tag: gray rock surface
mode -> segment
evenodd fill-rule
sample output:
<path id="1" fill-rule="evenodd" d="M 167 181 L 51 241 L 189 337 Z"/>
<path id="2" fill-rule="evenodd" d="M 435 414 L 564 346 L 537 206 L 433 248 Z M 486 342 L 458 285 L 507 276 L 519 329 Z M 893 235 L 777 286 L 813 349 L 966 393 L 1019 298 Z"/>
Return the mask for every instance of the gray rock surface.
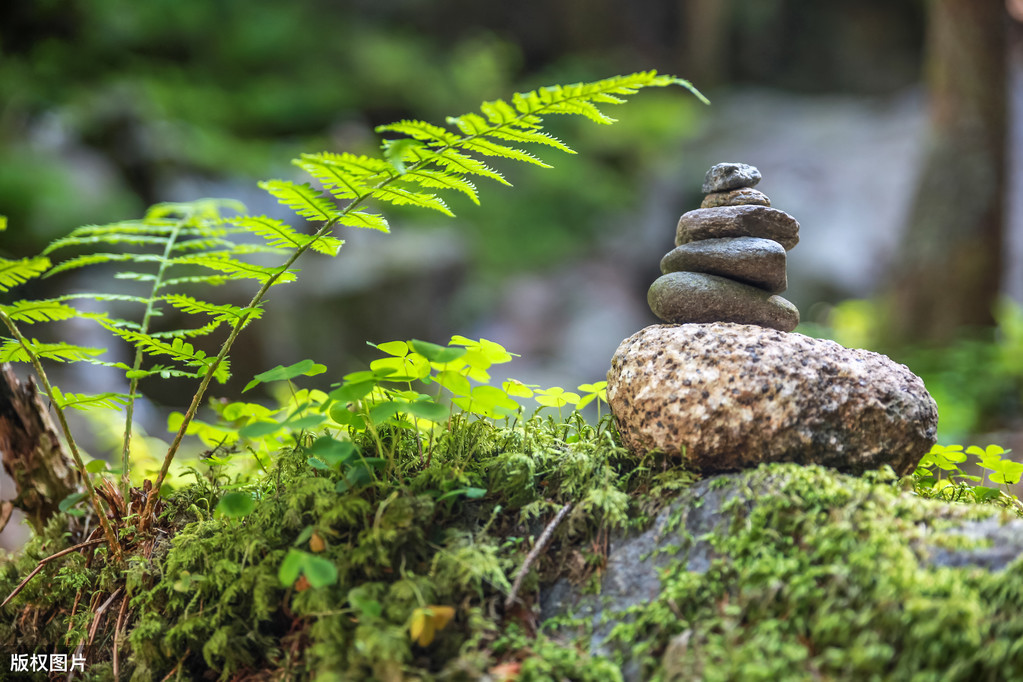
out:
<path id="1" fill-rule="evenodd" d="M 775 461 L 820 464 L 856 473 L 888 464 L 899 474 L 909 473 L 935 442 L 938 409 L 919 378 L 907 368 L 880 354 L 844 347 L 834 342 L 745 325 L 716 324 L 651 325 L 623 341 L 613 356 L 607 387 L 608 399 L 624 443 L 636 455 L 658 450 L 679 456 L 695 469 L 708 472 L 737 470 Z"/>
<path id="2" fill-rule="evenodd" d="M 711 167 L 706 174 L 702 189 L 703 194 L 725 191 L 745 187 L 753 187 L 760 181 L 762 176 L 757 168 L 748 164 L 736 163 L 720 163 Z"/>
<path id="3" fill-rule="evenodd" d="M 793 330 L 799 324 L 799 313 L 795 306 L 785 299 L 767 291 L 720 276 L 693 272 L 671 272 L 656 279 L 648 291 L 648 304 L 657 317 L 671 324 L 694 323 L 729 322 L 760 326 L 787 332 Z"/>
<path id="4" fill-rule="evenodd" d="M 740 188 L 738 189 L 722 192 L 715 192 L 706 195 L 701 204 L 700 208 L 710 208 L 722 206 L 747 205 L 756 205 L 771 206 L 771 202 L 768 196 L 762 192 L 752 188 Z"/>
<path id="5" fill-rule="evenodd" d="M 677 247 L 661 259 L 660 267 L 663 274 L 686 271 L 723 276 L 774 293 L 779 293 L 787 289 L 786 264 L 786 251 L 779 243 L 772 240 L 752 237 L 713 239 L 690 242 Z"/>
<path id="6" fill-rule="evenodd" d="M 905 572 L 918 565 L 923 579 L 936 567 L 961 567 L 999 573 L 1023 556 L 1023 519 L 1007 519 L 998 507 L 974 508 L 985 519 L 961 520 L 968 507 L 925 500 L 893 487 L 883 474 L 870 482 L 815 468 L 781 466 L 708 477 L 683 490 L 644 530 L 613 533 L 597 596 L 590 584 L 576 585 L 564 578 L 541 590 L 541 622 L 568 615 L 581 619 L 589 633 L 589 649 L 592 654 L 611 655 L 616 650 L 624 658 L 623 673 L 626 680 L 642 680 L 644 672 L 632 646 L 610 639 L 614 627 L 634 616 L 626 610 L 663 600 L 665 576 L 684 573 L 703 575 L 716 566 L 728 565 L 735 559 L 719 550 L 721 539 L 739 533 L 759 534 L 765 546 L 764 563 L 771 563 L 770 548 L 781 544 L 771 528 L 750 528 L 749 520 L 760 506 L 782 499 L 793 514 L 811 513 L 810 527 L 828 529 L 828 542 L 878 546 L 894 535 L 912 551 L 896 557 L 880 551 L 873 561 L 877 577 L 863 576 L 865 582 L 894 575 L 888 608 L 921 595 Z M 845 574 L 847 566 L 821 567 L 817 580 L 829 586 L 803 591 L 804 599 L 822 599 L 829 591 L 858 590 Z M 703 645 L 699 637 L 689 638 L 700 624 L 691 622 L 688 628 L 670 640 L 662 660 L 666 674 L 679 651 L 673 649 Z M 749 583 L 756 578 L 717 567 L 717 579 L 731 581 L 730 594 L 759 594 Z M 762 590 L 762 611 L 770 613 L 776 599 L 799 601 L 784 592 L 786 585 L 775 585 L 772 590 Z M 804 498 L 807 488 L 831 491 L 831 507 Z M 807 549 L 799 538 L 785 549 L 790 558 Z M 871 629 L 871 622 L 849 623 L 850 636 Z M 974 546 L 956 541 L 960 535 L 975 540 Z M 865 527 L 855 522 L 876 515 Z M 879 604 L 863 603 L 865 609 L 882 608 Z M 813 612 L 815 605 L 808 602 L 802 611 Z M 894 585 L 906 585 L 902 593 L 894 591 Z M 894 508 L 916 511 L 893 513 Z M 906 557 L 908 564 L 892 564 Z M 777 654 L 764 651 L 767 658 Z"/>
<path id="7" fill-rule="evenodd" d="M 787 250 L 791 250 L 799 241 L 799 224 L 795 218 L 784 212 L 770 207 L 746 205 L 695 209 L 682 215 L 677 225 L 675 246 L 704 239 L 747 236 L 771 239 L 780 243 Z"/>

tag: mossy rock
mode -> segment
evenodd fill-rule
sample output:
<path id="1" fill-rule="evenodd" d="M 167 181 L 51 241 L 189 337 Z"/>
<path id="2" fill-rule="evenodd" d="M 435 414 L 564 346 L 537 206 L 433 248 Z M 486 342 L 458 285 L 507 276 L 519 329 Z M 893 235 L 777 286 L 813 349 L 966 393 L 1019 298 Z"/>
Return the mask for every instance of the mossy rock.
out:
<path id="1" fill-rule="evenodd" d="M 310 468 L 302 452 L 280 452 L 276 468 L 259 487 L 256 511 L 243 519 L 211 516 L 220 490 L 202 477 L 168 501 L 174 536 L 158 541 L 150 557 L 136 556 L 125 573 L 104 562 L 103 551 L 53 560 L 0 614 L 0 647 L 19 654 L 72 652 L 79 641 L 93 639 L 84 680 L 113 679 L 112 652 L 121 595 L 128 593 L 120 660 L 121 679 L 499 680 L 507 672 L 519 680 L 926 680 L 1003 680 L 1023 669 L 1023 581 L 1018 558 L 1022 521 L 1002 517 L 1000 507 L 934 502 L 913 495 L 911 481 L 883 472 L 856 478 L 821 468 L 779 465 L 699 481 L 659 460 L 639 467 L 606 432 L 570 434 L 562 425 L 498 428 L 474 422 L 452 450 L 438 447 L 431 465 L 358 490 L 338 492 L 336 475 Z M 0 563 L 0 592 L 8 593 L 44 558 L 67 546 L 73 519 L 58 515 L 17 559 Z M 337 581 L 323 587 L 283 586 L 278 573 L 293 548 L 327 559 L 338 568 Z M 575 504 L 523 584 L 520 607 L 503 611 L 511 582 L 553 511 L 569 500 Z M 450 607 L 455 617 L 425 639 L 415 634 L 427 606 Z M 488 492 L 481 500 L 437 492 L 484 484 Z M 1017 543 L 999 556 L 982 538 L 1000 533 Z M 606 558 L 599 549 L 609 535 L 616 537 Z"/>
<path id="2" fill-rule="evenodd" d="M 1023 521 L 999 508 L 938 502 L 917 497 L 889 472 L 876 472 L 859 479 L 822 468 L 783 464 L 708 478 L 681 494 L 647 530 L 613 540 L 599 594 L 584 594 L 563 580 L 546 593 L 544 615 L 565 640 L 585 637 L 591 652 L 616 660 L 626 680 L 998 680 L 1019 679 L 1023 663 Z"/>

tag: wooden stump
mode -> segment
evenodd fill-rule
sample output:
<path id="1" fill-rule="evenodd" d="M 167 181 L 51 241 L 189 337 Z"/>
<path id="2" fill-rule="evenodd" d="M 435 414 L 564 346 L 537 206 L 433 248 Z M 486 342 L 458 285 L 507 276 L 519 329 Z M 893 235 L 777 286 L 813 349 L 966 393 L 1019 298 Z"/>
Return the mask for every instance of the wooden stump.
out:
<path id="1" fill-rule="evenodd" d="M 50 517 L 57 512 L 61 500 L 81 489 L 81 478 L 67 454 L 45 403 L 39 394 L 34 379 L 22 384 L 8 364 L 3 364 L 0 370 L 0 455 L 4 468 L 15 482 L 18 491 L 12 505 L 23 511 L 37 532 L 41 532 Z M 0 514 L 0 519 L 6 524 L 8 514 Z"/>

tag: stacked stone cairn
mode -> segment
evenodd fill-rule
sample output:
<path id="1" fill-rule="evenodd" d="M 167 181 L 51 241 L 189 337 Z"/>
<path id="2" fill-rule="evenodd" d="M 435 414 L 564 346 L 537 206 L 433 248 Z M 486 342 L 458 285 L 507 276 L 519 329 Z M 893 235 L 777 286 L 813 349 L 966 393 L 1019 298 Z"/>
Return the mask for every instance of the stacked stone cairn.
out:
<path id="1" fill-rule="evenodd" d="M 786 253 L 798 243 L 799 223 L 789 214 L 771 207 L 770 198 L 753 187 L 762 179 L 758 168 L 740 163 L 720 163 L 708 170 L 702 190 L 706 195 L 700 208 L 683 214 L 677 226 L 674 249 L 664 256 L 660 265 L 662 274 L 649 289 L 648 302 L 655 315 L 669 323 L 729 322 L 762 326 L 789 332 L 799 323 L 799 312 L 793 304 L 777 295 L 787 288 Z"/>
<path id="2" fill-rule="evenodd" d="M 770 200 L 754 187 L 762 176 L 752 165 L 717 164 L 707 173 L 702 208 L 683 214 L 678 224 L 674 249 L 660 262 L 663 274 L 652 284 L 647 298 L 654 313 L 668 324 L 650 325 L 622 341 L 612 359 L 607 384 L 608 400 L 624 445 L 640 460 L 652 451 L 684 460 L 686 466 L 705 473 L 742 470 L 769 462 L 820 464 L 856 474 L 888 464 L 900 475 L 910 473 L 936 440 L 937 409 L 920 378 L 885 356 L 792 332 L 800 320 L 796 307 L 776 294 L 786 289 L 786 251 L 797 244 L 799 225 L 790 215 L 770 207 Z"/>

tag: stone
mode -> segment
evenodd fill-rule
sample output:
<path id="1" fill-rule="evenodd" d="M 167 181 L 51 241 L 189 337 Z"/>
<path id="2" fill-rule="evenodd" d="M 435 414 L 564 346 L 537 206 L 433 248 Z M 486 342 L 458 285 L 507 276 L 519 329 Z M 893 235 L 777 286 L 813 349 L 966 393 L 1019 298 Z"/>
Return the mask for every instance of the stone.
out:
<path id="1" fill-rule="evenodd" d="M 745 205 L 695 209 L 682 215 L 677 225 L 675 245 L 706 239 L 745 236 L 771 239 L 781 244 L 787 250 L 791 250 L 798 242 L 799 223 L 796 219 L 784 212 L 773 208 L 762 206 Z"/>
<path id="2" fill-rule="evenodd" d="M 706 195 L 701 204 L 700 208 L 712 208 L 722 206 L 749 205 L 756 205 L 771 206 L 771 201 L 767 195 L 756 189 L 746 187 L 723 192 L 715 192 Z"/>
<path id="3" fill-rule="evenodd" d="M 692 468 L 707 473 L 751 468 L 765 461 L 819 464 L 856 474 L 888 464 L 901 476 L 910 472 L 935 442 L 938 409 L 921 380 L 907 368 L 878 353 L 846 348 L 834 342 L 747 325 L 718 323 L 649 326 L 623 341 L 615 352 L 608 375 L 607 396 L 625 446 L 638 457 L 655 449 L 683 459 Z"/>
<path id="4" fill-rule="evenodd" d="M 736 163 L 720 163 L 711 167 L 706 174 L 702 189 L 703 194 L 726 191 L 746 187 L 753 187 L 761 180 L 762 176 L 757 168 L 748 164 Z"/>
<path id="5" fill-rule="evenodd" d="M 687 271 L 722 276 L 774 293 L 779 293 L 787 289 L 786 262 L 786 251 L 780 244 L 772 240 L 752 237 L 709 239 L 683 244 L 665 255 L 660 264 L 662 274 Z"/>
<path id="6" fill-rule="evenodd" d="M 785 653 L 806 646 L 806 631 L 827 633 L 833 642 L 899 641 L 899 653 L 884 660 L 889 679 L 906 679 L 917 673 L 935 646 L 934 614 L 968 605 L 974 623 L 984 623 L 985 635 L 1010 645 L 1018 640 L 1018 627 L 991 615 L 1011 613 L 1019 624 L 1018 572 L 1023 566 L 1023 522 L 993 505 L 968 505 L 924 499 L 893 485 L 891 472 L 881 471 L 860 479 L 820 467 L 774 464 L 743 472 L 713 475 L 681 489 L 645 528 L 612 532 L 603 569 L 593 580 L 574 583 L 565 577 L 540 588 L 541 627 L 569 640 L 580 641 L 589 653 L 619 660 L 625 681 L 645 680 L 745 679 L 730 662 L 744 659 L 755 670 L 782 666 L 790 673 L 770 679 L 867 679 L 865 671 L 841 670 L 848 662 L 831 658 L 838 653 L 818 647 L 816 656 L 792 657 Z M 644 617 L 648 620 L 636 640 L 611 634 Z M 921 585 L 930 585 L 923 607 L 900 610 L 898 618 L 886 618 L 894 606 L 919 602 Z M 663 645 L 663 657 L 652 661 L 638 642 Z M 784 644 L 765 650 L 757 634 L 765 631 Z M 957 654 L 981 667 L 976 649 L 962 648 Z M 964 668 L 978 680 L 978 669 L 963 663 Z M 722 649 L 722 636 L 732 638 L 733 646 Z M 984 585 L 999 586 L 977 591 L 978 576 Z M 962 635 L 953 630 L 947 633 L 950 641 Z M 946 660 L 933 662 L 936 667 L 952 665 Z M 893 673 L 902 656 L 902 674 Z M 1000 662 L 994 659 L 988 670 L 997 670 Z M 964 521 L 964 514 L 983 518 Z"/>
<path id="7" fill-rule="evenodd" d="M 678 324 L 687 323 L 731 322 L 763 326 L 786 332 L 792 330 L 799 324 L 799 312 L 795 306 L 784 298 L 758 288 L 715 275 L 691 272 L 671 272 L 656 279 L 648 291 L 648 304 L 656 316 L 665 322 Z"/>

